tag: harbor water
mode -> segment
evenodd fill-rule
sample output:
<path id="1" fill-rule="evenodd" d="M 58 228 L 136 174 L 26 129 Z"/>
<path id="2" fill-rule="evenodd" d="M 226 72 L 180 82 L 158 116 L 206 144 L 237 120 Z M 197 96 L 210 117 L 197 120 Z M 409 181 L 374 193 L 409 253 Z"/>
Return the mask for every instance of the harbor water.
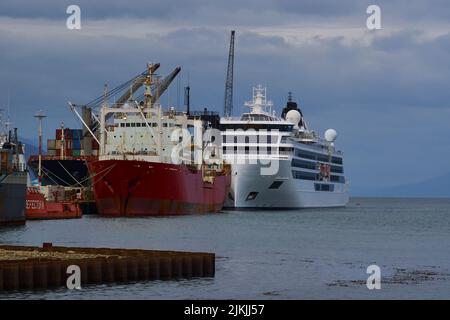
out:
<path id="1" fill-rule="evenodd" d="M 95 216 L 88 216 L 75 220 L 28 221 L 25 226 L 0 228 L 0 244 L 40 245 L 44 242 L 65 246 L 135 248 L 166 250 L 204 251 L 216 253 L 216 274 L 214 278 L 171 281 L 158 281 L 116 285 L 87 286 L 79 290 L 58 289 L 45 291 L 0 293 L 0 299 L 287 299 L 450 299 L 450 199 L 405 199 L 353 198 L 346 208 L 320 209 L 307 209 L 283 211 L 227 211 L 216 214 L 173 217 L 131 218 L 102 218 Z M 381 272 L 381 290 L 369 290 L 366 285 L 368 265 L 379 265 Z"/>

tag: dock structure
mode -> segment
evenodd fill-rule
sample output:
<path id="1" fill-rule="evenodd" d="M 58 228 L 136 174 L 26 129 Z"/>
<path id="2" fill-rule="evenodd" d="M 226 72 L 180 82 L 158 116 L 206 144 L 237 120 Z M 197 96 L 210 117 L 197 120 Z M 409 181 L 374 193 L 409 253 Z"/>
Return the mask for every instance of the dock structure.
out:
<path id="1" fill-rule="evenodd" d="M 164 251 L 133 249 L 91 248 L 67 247 L 60 247 L 47 243 L 40 247 L 0 245 L 0 291 L 25 290 L 37 290 L 66 287 L 68 280 L 71 275 L 69 266 L 79 266 L 81 287 L 86 285 L 134 282 L 156 280 L 166 280 L 199 277 L 215 277 L 215 253 Z"/>

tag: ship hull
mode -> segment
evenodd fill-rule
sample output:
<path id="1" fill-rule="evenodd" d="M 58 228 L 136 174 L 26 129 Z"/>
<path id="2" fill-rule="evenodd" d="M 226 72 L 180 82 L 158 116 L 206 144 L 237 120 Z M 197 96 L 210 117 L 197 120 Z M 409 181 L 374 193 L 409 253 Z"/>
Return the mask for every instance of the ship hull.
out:
<path id="1" fill-rule="evenodd" d="M 94 196 L 96 201 L 98 213 L 103 216 L 143 216 L 176 215 L 219 212 L 222 208 L 231 183 L 231 177 L 227 175 L 219 175 L 215 177 L 212 183 L 203 181 L 201 170 L 192 170 L 184 165 L 180 165 L 130 160 L 102 160 L 89 162 L 88 165 L 90 174 L 93 178 Z"/>
<path id="2" fill-rule="evenodd" d="M 78 203 L 66 201 L 52 201 L 48 202 L 43 194 L 36 188 L 28 188 L 26 195 L 26 206 L 25 215 L 27 220 L 36 220 L 59 219 L 67 219 L 80 218 L 82 217 L 82 213 Z"/>
<path id="3" fill-rule="evenodd" d="M 294 179 L 292 175 L 291 159 L 278 161 L 278 169 L 276 173 L 272 175 L 261 175 L 262 169 L 268 167 L 260 164 L 232 164 L 232 182 L 230 191 L 225 204 L 225 208 L 230 209 L 287 209 L 310 208 L 341 207 L 346 206 L 349 200 L 348 184 L 339 183 L 328 183 L 334 185 L 334 192 L 316 191 L 314 185 L 317 181 Z"/>
<path id="4" fill-rule="evenodd" d="M 25 224 L 25 204 L 26 194 L 27 172 L 13 172 L 6 175 L 2 175 L 0 179 L 0 225 L 20 225 Z"/>
<path id="5" fill-rule="evenodd" d="M 41 161 L 43 170 L 42 183 L 43 186 L 50 185 L 73 186 L 73 185 L 78 186 L 80 182 L 82 185 L 86 186 L 90 183 L 88 169 L 85 162 L 96 158 L 92 157 L 67 157 L 64 160 L 57 157 L 49 156 L 43 156 Z M 38 175 L 38 168 L 39 160 L 38 156 L 34 155 L 29 158 L 28 165 L 36 178 Z"/>

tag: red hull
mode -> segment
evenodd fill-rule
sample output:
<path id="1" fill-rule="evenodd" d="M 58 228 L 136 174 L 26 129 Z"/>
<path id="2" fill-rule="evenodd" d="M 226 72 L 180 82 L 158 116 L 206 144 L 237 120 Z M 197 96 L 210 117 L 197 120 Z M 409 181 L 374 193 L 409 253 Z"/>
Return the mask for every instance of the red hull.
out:
<path id="1" fill-rule="evenodd" d="M 90 174 L 93 178 L 94 194 L 99 214 L 105 216 L 139 216 L 172 215 L 217 212 L 222 208 L 231 183 L 231 178 L 229 174 L 215 176 L 213 183 L 203 181 L 201 170 L 191 170 L 184 165 L 179 165 L 141 161 L 121 160 L 104 160 L 100 161 L 93 161 L 88 163 Z"/>
<path id="2" fill-rule="evenodd" d="M 80 207 L 76 203 L 68 202 L 47 202 L 43 194 L 39 192 L 33 188 L 28 188 L 26 198 L 26 219 L 29 220 L 57 219 L 66 219 L 81 218 L 82 214 Z"/>

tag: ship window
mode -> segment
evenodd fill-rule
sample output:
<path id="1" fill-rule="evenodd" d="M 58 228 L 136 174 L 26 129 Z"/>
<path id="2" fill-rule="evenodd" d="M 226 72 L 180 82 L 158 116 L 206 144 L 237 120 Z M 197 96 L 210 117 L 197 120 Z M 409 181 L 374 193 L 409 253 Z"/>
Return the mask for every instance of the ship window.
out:
<path id="1" fill-rule="evenodd" d="M 121 127 L 125 127 L 125 123 L 120 123 L 120 125 Z"/>
<path id="2" fill-rule="evenodd" d="M 282 136 L 281 139 L 281 143 L 287 143 L 287 136 Z"/>
<path id="3" fill-rule="evenodd" d="M 316 164 L 317 163 L 308 161 L 297 159 L 292 159 L 292 163 L 290 164 L 294 167 L 297 167 L 314 170 L 316 169 Z"/>
<path id="4" fill-rule="evenodd" d="M 328 156 L 319 154 L 318 153 L 317 158 L 318 160 L 324 162 L 329 162 L 329 160 L 330 160 Z"/>
<path id="5" fill-rule="evenodd" d="M 316 160 L 316 154 L 311 152 L 306 151 L 304 150 L 296 149 L 295 152 L 295 156 L 302 158 L 310 159 L 312 160 Z"/>
<path id="6" fill-rule="evenodd" d="M 257 197 L 258 193 L 259 192 L 250 192 L 247 197 L 246 200 L 246 201 L 253 200 Z"/>
<path id="7" fill-rule="evenodd" d="M 136 123 L 131 123 L 131 127 L 135 127 L 136 125 Z"/>
<path id="8" fill-rule="evenodd" d="M 247 123 L 238 123 L 236 124 L 221 124 L 220 128 L 222 131 L 229 130 L 244 129 L 242 130 L 252 129 L 256 130 L 273 131 L 277 131 L 288 132 L 292 131 L 293 127 L 293 125 L 282 125 L 284 124 L 279 125 L 267 123 L 263 124 Z"/>
<path id="9" fill-rule="evenodd" d="M 332 182 L 345 183 L 345 177 L 341 176 L 331 175 L 330 179 Z"/>
<path id="10" fill-rule="evenodd" d="M 343 173 L 343 168 L 339 166 L 336 166 L 332 165 L 331 168 L 331 172 L 339 173 Z"/>
<path id="11" fill-rule="evenodd" d="M 141 127 L 141 123 L 136 123 L 136 127 Z"/>
<path id="12" fill-rule="evenodd" d="M 317 176 L 315 173 L 306 172 L 293 170 L 292 172 L 293 176 L 294 179 L 311 180 L 316 180 Z"/>
<path id="13" fill-rule="evenodd" d="M 274 181 L 269 187 L 269 189 L 279 189 L 280 187 L 283 183 L 283 181 Z"/>
<path id="14" fill-rule="evenodd" d="M 342 158 L 338 157 L 332 157 L 332 162 L 338 164 L 342 165 Z"/>
<path id="15" fill-rule="evenodd" d="M 130 127 L 130 123 L 126 123 L 126 127 Z"/>
<path id="16" fill-rule="evenodd" d="M 333 192 L 334 190 L 334 185 L 330 184 L 317 184 L 316 182 L 315 187 L 315 191 L 324 191 Z"/>

